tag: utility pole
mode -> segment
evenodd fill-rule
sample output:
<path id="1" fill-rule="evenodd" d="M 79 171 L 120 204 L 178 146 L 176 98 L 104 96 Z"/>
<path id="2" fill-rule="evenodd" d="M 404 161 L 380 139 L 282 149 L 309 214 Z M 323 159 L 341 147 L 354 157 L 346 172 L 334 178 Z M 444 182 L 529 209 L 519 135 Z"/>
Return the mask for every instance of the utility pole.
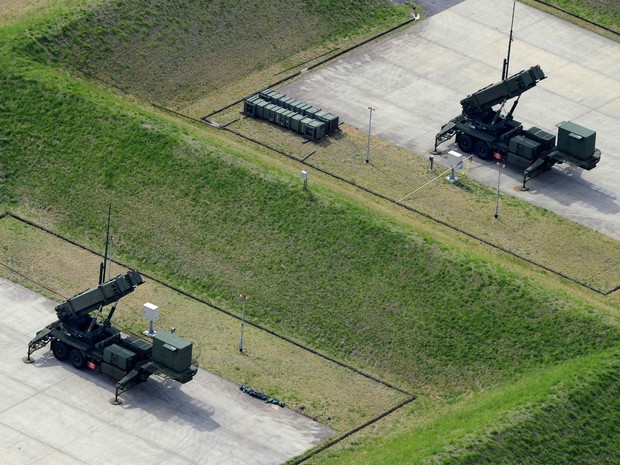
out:
<path id="1" fill-rule="evenodd" d="M 371 107 L 368 107 L 369 113 L 369 118 L 368 135 L 368 139 L 365 162 L 368 164 L 370 160 L 370 150 L 371 132 L 371 128 L 372 114 L 375 109 Z"/>
<path id="2" fill-rule="evenodd" d="M 244 334 L 245 312 L 245 305 L 250 296 L 247 294 L 241 294 L 240 296 L 242 299 L 242 312 L 241 333 L 239 349 L 239 352 L 243 353 L 243 340 Z"/>
<path id="3" fill-rule="evenodd" d="M 494 218 L 497 219 L 499 218 L 499 211 L 500 189 L 500 184 L 501 170 L 506 166 L 501 162 L 497 162 L 498 170 L 498 182 L 497 186 L 496 205 Z"/>

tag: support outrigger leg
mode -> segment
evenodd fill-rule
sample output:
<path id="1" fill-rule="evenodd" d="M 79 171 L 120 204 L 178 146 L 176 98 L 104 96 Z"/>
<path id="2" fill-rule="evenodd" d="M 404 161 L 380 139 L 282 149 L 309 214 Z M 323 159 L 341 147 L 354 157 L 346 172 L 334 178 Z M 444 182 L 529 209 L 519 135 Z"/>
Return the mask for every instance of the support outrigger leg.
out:
<path id="1" fill-rule="evenodd" d="M 49 343 L 52 338 L 49 334 L 51 330 L 50 328 L 46 328 L 39 332 L 38 332 L 35 338 L 29 342 L 28 346 L 28 350 L 27 357 L 23 358 L 22 359 L 24 363 L 31 364 L 35 361 L 31 358 L 31 354 L 38 350 L 42 348 Z"/>

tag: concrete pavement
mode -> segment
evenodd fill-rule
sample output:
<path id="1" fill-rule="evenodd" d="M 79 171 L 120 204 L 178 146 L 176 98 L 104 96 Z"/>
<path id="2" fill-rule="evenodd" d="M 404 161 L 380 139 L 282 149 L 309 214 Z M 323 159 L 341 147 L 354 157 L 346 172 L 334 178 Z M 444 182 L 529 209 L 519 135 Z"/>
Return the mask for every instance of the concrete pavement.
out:
<path id="1" fill-rule="evenodd" d="M 509 0 L 465 0 L 380 42 L 368 45 L 357 52 L 284 87 L 282 91 L 288 95 L 340 115 L 343 121 L 362 130 L 368 130 L 368 106 L 375 108 L 372 121 L 373 134 L 426 157 L 433 146 L 435 135 L 443 125 L 461 112 L 460 99 L 501 78 L 502 63 L 507 51 L 513 2 Z M 564 165 L 556 165 L 553 170 L 529 182 L 530 192 L 518 191 L 523 172 L 507 165 L 502 174 L 502 190 L 620 240 L 620 151 L 617 143 L 620 130 L 620 44 L 533 8 L 517 2 L 510 68 L 510 75 L 539 63 L 548 78 L 522 96 L 514 117 L 526 127 L 535 126 L 556 133 L 556 123 L 570 120 L 597 131 L 597 146 L 602 152 L 602 160 L 596 168 L 589 172 Z M 497 168 L 494 163 L 475 160 L 468 175 L 491 186 L 497 185 Z M 442 146 L 443 156 L 456 145 L 447 143 Z"/>
<path id="2" fill-rule="evenodd" d="M 191 464 L 279 464 L 311 448 L 334 435 L 335 431 L 289 410 L 270 405 L 241 393 L 237 386 L 203 370 L 190 382 L 185 385 L 155 377 L 122 395 L 124 403 L 120 406 L 109 404 L 114 392 L 114 380 L 102 374 L 74 369 L 70 364 L 58 362 L 47 348 L 34 353 L 35 363 L 30 365 L 22 363 L 29 340 L 47 324 L 55 320 L 54 303 L 22 287 L 0 277 L 0 462 L 13 465 L 24 464 L 48 465 L 145 464 L 183 465 Z"/>

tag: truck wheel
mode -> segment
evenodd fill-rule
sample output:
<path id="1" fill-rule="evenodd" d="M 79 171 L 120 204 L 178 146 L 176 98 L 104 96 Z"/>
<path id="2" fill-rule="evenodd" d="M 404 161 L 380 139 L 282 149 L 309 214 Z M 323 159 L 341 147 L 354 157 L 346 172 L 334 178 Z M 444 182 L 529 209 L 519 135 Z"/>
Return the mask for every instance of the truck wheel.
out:
<path id="1" fill-rule="evenodd" d="M 71 362 L 71 363 L 75 368 L 80 369 L 84 368 L 86 365 L 86 359 L 84 355 L 81 350 L 77 349 L 73 349 L 69 354 L 69 358 Z"/>
<path id="2" fill-rule="evenodd" d="M 475 144 L 474 149 L 474 153 L 481 159 L 485 160 L 491 157 L 491 150 L 487 142 L 483 141 L 479 141 Z"/>
<path id="3" fill-rule="evenodd" d="M 69 350 L 66 344 L 60 341 L 56 340 L 51 344 L 51 349 L 54 356 L 57 360 L 62 361 L 66 360 L 69 355 Z"/>
<path id="4" fill-rule="evenodd" d="M 457 136 L 456 140 L 457 144 L 462 151 L 466 153 L 470 153 L 473 151 L 474 147 L 474 143 L 473 139 L 468 135 L 462 133 Z"/>

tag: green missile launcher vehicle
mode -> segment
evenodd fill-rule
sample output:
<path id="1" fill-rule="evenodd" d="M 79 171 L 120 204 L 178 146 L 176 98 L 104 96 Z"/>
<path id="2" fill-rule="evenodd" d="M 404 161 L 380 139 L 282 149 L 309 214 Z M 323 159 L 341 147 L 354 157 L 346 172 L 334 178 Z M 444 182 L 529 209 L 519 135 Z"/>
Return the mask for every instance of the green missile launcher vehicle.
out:
<path id="1" fill-rule="evenodd" d="M 142 276 L 136 271 L 130 271 L 123 275 L 119 275 L 93 288 L 88 289 L 70 298 L 55 307 L 58 320 L 48 325 L 37 333 L 28 345 L 28 354 L 24 361 L 30 364 L 34 361 L 31 357 L 32 353 L 51 343 L 51 350 L 55 358 L 61 361 L 68 361 L 76 368 L 81 369 L 86 368 L 104 373 L 118 380 L 113 403 L 120 404 L 119 394 L 146 380 L 152 375 L 159 375 L 183 383 L 191 381 L 197 372 L 197 363 L 192 358 L 192 343 L 170 332 L 158 332 L 152 335 L 150 341 L 135 335 L 125 334 L 111 324 L 111 320 L 119 300 L 144 282 Z M 104 307 L 113 304 L 107 315 L 103 317 Z"/>
<path id="2" fill-rule="evenodd" d="M 454 118 L 443 126 L 435 138 L 435 154 L 439 145 L 455 137 L 460 150 L 468 154 L 473 153 L 482 159 L 494 158 L 501 162 L 506 162 L 524 169 L 523 187 L 526 191 L 526 181 L 550 169 L 557 163 L 567 163 L 589 171 L 600 162 L 601 152 L 595 148 L 596 132 L 572 122 L 563 122 L 557 125 L 558 129 L 557 145 L 555 135 L 535 127 L 524 129 L 522 124 L 512 117 L 522 94 L 533 88 L 546 77 L 540 66 L 533 66 L 501 81 L 483 88 L 461 100 L 462 114 Z M 504 109 L 509 100 L 516 99 L 507 113 L 503 114 Z"/>

